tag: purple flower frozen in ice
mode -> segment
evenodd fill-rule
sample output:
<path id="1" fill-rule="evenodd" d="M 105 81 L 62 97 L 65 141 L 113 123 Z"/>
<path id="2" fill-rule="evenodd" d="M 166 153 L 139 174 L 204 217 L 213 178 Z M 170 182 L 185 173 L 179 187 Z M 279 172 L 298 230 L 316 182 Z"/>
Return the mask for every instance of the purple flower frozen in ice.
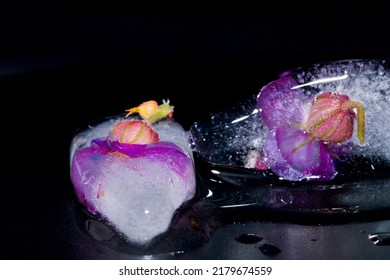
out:
<path id="1" fill-rule="evenodd" d="M 329 145 L 335 143 L 343 143 L 351 138 L 353 129 L 353 123 L 356 117 L 354 109 L 358 110 L 358 133 L 360 141 L 364 142 L 364 110 L 361 103 L 350 101 L 347 95 L 327 92 L 314 96 L 307 96 L 297 85 L 296 81 L 290 77 L 284 77 L 263 87 L 257 98 L 257 104 L 263 122 L 268 126 L 269 130 L 264 140 L 263 153 L 265 163 L 273 172 L 284 179 L 293 181 L 308 180 L 328 181 L 334 178 L 337 173 L 335 165 L 335 155 L 331 153 Z"/>
<path id="2" fill-rule="evenodd" d="M 115 141 L 111 142 L 108 140 L 98 139 L 94 139 L 89 147 L 76 151 L 74 155 L 71 172 L 71 176 L 78 198 L 92 213 L 97 213 L 91 198 L 98 198 L 105 195 L 105 189 L 104 183 L 97 189 L 89 186 L 83 177 L 87 172 L 91 178 L 95 177 L 93 173 L 99 174 L 102 165 L 109 166 L 115 162 L 121 163 L 131 169 L 137 170 L 138 166 L 132 161 L 137 158 L 143 158 L 155 162 L 159 162 L 163 168 L 167 168 L 185 180 L 191 178 L 192 172 L 192 164 L 191 160 L 176 144 L 164 141 L 160 141 L 155 143 L 145 144 L 128 144 Z"/>
<path id="3" fill-rule="evenodd" d="M 166 102 L 159 106 L 154 106 L 154 101 L 148 101 L 137 107 L 129 109 L 130 113 L 138 112 L 144 119 L 125 119 L 115 124 L 109 132 L 106 138 L 98 138 L 91 141 L 89 146 L 77 149 L 72 156 L 71 177 L 77 196 L 81 203 L 85 205 L 90 212 L 105 217 L 104 213 L 99 209 L 101 201 L 106 199 L 109 191 L 112 199 L 121 199 L 124 205 L 127 197 L 114 197 L 113 192 L 124 179 L 129 192 L 134 192 L 134 188 L 141 188 L 146 186 L 136 184 L 138 179 L 149 184 L 159 184 L 171 180 L 171 186 L 176 189 L 176 184 L 180 184 L 181 189 L 176 190 L 180 194 L 173 194 L 171 199 L 176 200 L 182 196 L 183 201 L 190 199 L 194 192 L 195 180 L 192 159 L 175 142 L 162 141 L 157 133 L 153 128 L 151 124 L 160 119 L 171 117 L 173 107 Z M 123 207 L 118 201 L 118 208 Z M 163 179 L 157 176 L 165 176 Z M 118 184 L 117 180 L 122 180 Z"/>

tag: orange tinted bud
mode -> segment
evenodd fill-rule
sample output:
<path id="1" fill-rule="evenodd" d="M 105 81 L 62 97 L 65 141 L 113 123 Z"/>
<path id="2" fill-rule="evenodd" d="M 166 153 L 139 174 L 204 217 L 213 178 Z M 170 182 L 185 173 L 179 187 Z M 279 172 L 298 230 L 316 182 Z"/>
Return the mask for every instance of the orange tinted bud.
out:
<path id="1" fill-rule="evenodd" d="M 149 101 L 143 102 L 142 104 L 137 107 L 125 110 L 125 111 L 129 113 L 125 116 L 127 117 L 132 114 L 136 112 L 144 119 L 147 119 L 157 111 L 159 110 L 159 106 L 157 102 L 153 100 L 151 100 Z"/>
<path id="2" fill-rule="evenodd" d="M 147 122 L 138 120 L 125 120 L 116 124 L 110 132 L 107 139 L 110 141 L 119 141 L 120 143 L 133 144 L 148 144 L 158 142 L 159 140 L 158 134 L 155 132 Z"/>

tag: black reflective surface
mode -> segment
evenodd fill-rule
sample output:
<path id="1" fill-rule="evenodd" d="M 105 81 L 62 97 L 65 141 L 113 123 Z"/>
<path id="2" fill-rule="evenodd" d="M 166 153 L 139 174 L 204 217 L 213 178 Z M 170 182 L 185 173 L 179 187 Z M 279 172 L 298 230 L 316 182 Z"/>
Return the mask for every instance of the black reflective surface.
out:
<path id="1" fill-rule="evenodd" d="M 127 243 L 106 225 L 84 211 L 75 199 L 69 175 L 69 144 L 76 130 L 102 117 L 114 115 L 146 100 L 169 98 L 175 107 L 174 117 L 187 130 L 198 119 L 219 111 L 257 93 L 262 86 L 276 78 L 279 73 L 300 66 L 323 61 L 354 58 L 389 58 L 390 43 L 379 28 L 366 35 L 352 31 L 347 34 L 340 29 L 333 28 L 333 48 L 325 47 L 322 35 L 330 26 L 308 26 L 305 22 L 297 21 L 292 24 L 295 30 L 306 30 L 293 35 L 286 31 L 286 26 L 271 17 L 264 18 L 231 14 L 219 15 L 192 13 L 190 17 L 141 12 L 134 14 L 112 10 L 96 9 L 88 13 L 83 10 L 42 8 L 2 10 L 4 20 L 14 19 L 14 25 L 0 30 L 7 39 L 1 47 L 2 69 L 0 80 L 0 91 L 4 97 L 2 104 L 2 158 L 0 218 L 0 259 L 292 259 L 390 259 L 388 236 L 390 229 L 390 215 L 388 207 L 372 210 L 368 204 L 365 209 L 345 208 L 325 209 L 321 212 L 300 211 L 305 201 L 294 200 L 288 212 L 278 204 L 272 209 L 264 209 L 260 204 L 250 204 L 239 207 L 228 207 L 247 194 L 250 199 L 255 192 L 261 198 L 262 189 L 255 190 L 244 180 L 242 186 L 225 186 L 224 192 L 220 192 L 220 185 L 210 180 L 202 164 L 198 162 L 200 190 L 193 203 L 182 208 L 173 222 L 169 234 L 158 237 L 150 246 L 141 248 Z M 287 202 L 291 195 L 281 187 L 270 192 L 277 203 Z M 32 21 L 17 21 L 27 15 Z M 50 18 L 53 26 L 44 24 Z M 341 189 L 337 193 L 353 191 Z M 29 44 L 29 39 L 34 38 L 34 44 Z M 231 198 L 222 197 L 231 192 Z"/>

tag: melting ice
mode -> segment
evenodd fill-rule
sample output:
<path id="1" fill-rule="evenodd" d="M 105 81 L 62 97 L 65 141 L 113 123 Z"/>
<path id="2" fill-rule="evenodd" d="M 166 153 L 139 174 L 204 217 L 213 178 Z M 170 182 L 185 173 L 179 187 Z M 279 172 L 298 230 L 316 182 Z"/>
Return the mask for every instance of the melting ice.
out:
<path id="1" fill-rule="evenodd" d="M 140 244 L 145 244 L 149 242 L 155 237 L 165 232 L 168 228 L 175 213 L 180 206 L 195 195 L 195 173 L 193 165 L 192 153 L 190 151 L 186 133 L 180 125 L 172 119 L 155 123 L 152 127 L 159 135 L 160 140 L 175 144 L 178 148 L 170 155 L 164 156 L 162 161 L 160 155 L 152 155 L 138 157 L 110 156 L 102 156 L 98 153 L 91 153 L 84 157 L 83 152 L 89 149 L 92 139 L 105 139 L 114 125 L 124 117 L 112 117 L 97 125 L 92 126 L 76 135 L 71 144 L 71 157 L 72 179 L 79 199 L 92 213 L 96 214 L 110 224 L 126 237 L 129 241 Z"/>

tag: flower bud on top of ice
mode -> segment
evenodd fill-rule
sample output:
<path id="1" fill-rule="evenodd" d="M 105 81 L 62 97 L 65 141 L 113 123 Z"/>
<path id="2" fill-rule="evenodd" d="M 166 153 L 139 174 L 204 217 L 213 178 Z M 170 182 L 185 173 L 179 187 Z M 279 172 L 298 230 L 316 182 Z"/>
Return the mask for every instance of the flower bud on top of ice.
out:
<path id="1" fill-rule="evenodd" d="M 167 100 L 167 101 L 163 100 L 163 103 L 159 105 L 156 101 L 152 100 L 144 102 L 143 103 L 136 107 L 134 107 L 130 109 L 124 110 L 129 113 L 125 116 L 127 117 L 132 114 L 137 112 L 140 116 L 150 124 L 167 117 L 172 117 L 173 113 L 174 106 L 172 106 L 168 103 L 171 101 Z"/>
<path id="2" fill-rule="evenodd" d="M 143 102 L 143 103 L 136 107 L 134 107 L 125 111 L 129 113 L 125 116 L 127 117 L 132 114 L 136 112 L 144 119 L 146 119 L 159 109 L 159 106 L 157 102 L 153 100 L 151 100 L 149 101 Z"/>
<path id="3" fill-rule="evenodd" d="M 360 143 L 364 144 L 364 137 L 365 115 L 363 106 L 360 102 L 351 101 L 347 95 L 329 92 L 325 92 L 317 96 L 311 106 L 309 116 L 305 126 L 306 131 L 310 133 L 312 137 L 324 142 L 337 143 L 341 143 L 347 141 L 352 137 L 354 126 L 354 121 L 356 118 L 356 112 L 354 111 L 356 108 L 357 114 L 358 136 Z"/>
<path id="4" fill-rule="evenodd" d="M 119 141 L 120 143 L 133 144 L 147 144 L 154 143 L 159 141 L 159 136 L 151 127 L 146 121 L 138 120 L 125 120 L 118 123 L 113 127 L 108 136 L 107 140 L 112 141 Z"/>

